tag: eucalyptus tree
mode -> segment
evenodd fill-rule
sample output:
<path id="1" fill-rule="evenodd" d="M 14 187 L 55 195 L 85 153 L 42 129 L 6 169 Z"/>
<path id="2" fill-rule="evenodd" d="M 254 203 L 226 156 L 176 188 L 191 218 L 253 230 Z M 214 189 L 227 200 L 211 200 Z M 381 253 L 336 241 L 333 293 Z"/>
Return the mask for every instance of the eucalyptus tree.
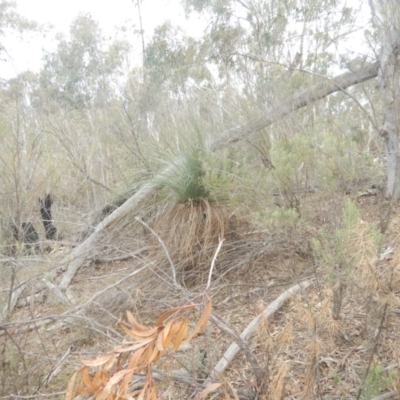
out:
<path id="1" fill-rule="evenodd" d="M 15 35 L 17 32 L 20 33 L 37 29 L 38 27 L 37 23 L 26 18 L 19 14 L 16 10 L 16 2 L 12 1 L 2 0 L 0 3 L 0 38 L 4 38 L 8 35 Z M 7 52 L 7 48 L 0 41 L 0 52 Z"/>
<path id="2" fill-rule="evenodd" d="M 126 42 L 118 41 L 108 43 L 105 39 L 97 22 L 88 14 L 81 14 L 71 23 L 69 39 L 60 33 L 57 37 L 58 42 L 56 51 L 45 54 L 43 68 L 40 75 L 41 86 L 51 98 L 56 99 L 61 105 L 76 109 L 97 107 L 113 96 L 112 85 L 112 79 L 122 74 L 121 64 L 129 46 Z"/>
<path id="3" fill-rule="evenodd" d="M 280 98 L 307 86 L 312 82 L 313 74 L 324 75 L 331 73 L 340 60 L 336 47 L 354 28 L 356 13 L 340 0 L 320 0 L 311 2 L 299 0 L 270 1 L 260 0 L 224 0 L 218 1 L 196 0 L 185 0 L 186 13 L 197 13 L 206 14 L 210 21 L 203 41 L 208 45 L 208 61 L 217 65 L 220 77 L 230 83 L 241 85 L 248 98 L 263 106 L 267 102 L 273 102 Z M 292 74 L 296 69 L 303 74 Z"/>
<path id="4" fill-rule="evenodd" d="M 400 196 L 400 161 L 399 150 L 400 120 L 400 29 L 400 3 L 396 0 L 370 0 L 370 4 L 373 20 L 377 30 L 381 45 L 380 53 L 379 87 L 382 95 L 384 119 L 380 133 L 385 145 L 386 151 L 387 173 L 387 196 L 393 196 L 397 200 Z"/>

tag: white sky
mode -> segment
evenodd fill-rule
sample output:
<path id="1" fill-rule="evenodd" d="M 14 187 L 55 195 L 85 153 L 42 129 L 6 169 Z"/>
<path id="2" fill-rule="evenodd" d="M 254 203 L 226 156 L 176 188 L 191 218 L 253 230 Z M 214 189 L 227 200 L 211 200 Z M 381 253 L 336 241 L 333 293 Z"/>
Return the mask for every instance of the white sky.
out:
<path id="1" fill-rule="evenodd" d="M 139 29 L 139 22 L 136 1 L 128 0 L 16 0 L 17 10 L 22 16 L 42 24 L 51 24 L 55 29 L 44 37 L 40 35 L 25 35 L 23 41 L 14 37 L 2 38 L 1 42 L 8 54 L 6 61 L 2 61 L 0 65 L 0 78 L 9 78 L 28 69 L 38 71 L 42 54 L 42 49 L 51 50 L 55 48 L 54 36 L 56 32 L 68 33 L 70 24 L 79 13 L 89 12 L 98 23 L 106 37 L 115 36 L 115 27 L 125 25 Z M 172 21 L 174 25 L 178 23 L 192 35 L 201 29 L 196 22 L 185 20 L 183 11 L 178 0 L 143 0 L 141 8 L 143 25 L 146 36 L 150 37 L 155 27 L 168 19 Z"/>

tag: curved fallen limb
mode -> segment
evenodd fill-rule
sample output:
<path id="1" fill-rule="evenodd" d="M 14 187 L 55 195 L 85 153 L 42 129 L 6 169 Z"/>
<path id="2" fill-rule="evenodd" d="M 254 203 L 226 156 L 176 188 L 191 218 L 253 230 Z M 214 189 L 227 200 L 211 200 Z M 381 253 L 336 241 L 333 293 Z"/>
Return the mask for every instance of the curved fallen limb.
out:
<path id="1" fill-rule="evenodd" d="M 264 311 L 255 317 L 240 335 L 241 341 L 247 342 L 263 318 L 264 319 L 270 318 L 276 311 L 280 309 L 283 305 L 291 296 L 308 287 L 312 284 L 313 280 L 308 280 L 293 286 L 284 292 L 264 309 Z M 229 347 L 222 357 L 218 362 L 208 380 L 208 383 L 213 382 L 219 375 L 223 373 L 228 366 L 240 351 L 240 346 L 234 341 Z"/>

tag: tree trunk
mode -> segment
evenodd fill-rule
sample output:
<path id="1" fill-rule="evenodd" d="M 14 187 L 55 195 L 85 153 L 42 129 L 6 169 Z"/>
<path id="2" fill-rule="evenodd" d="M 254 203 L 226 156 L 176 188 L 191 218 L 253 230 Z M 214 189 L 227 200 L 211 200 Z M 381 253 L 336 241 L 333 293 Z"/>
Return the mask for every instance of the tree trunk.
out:
<path id="1" fill-rule="evenodd" d="M 385 144 L 386 159 L 387 165 L 387 188 L 386 195 L 396 200 L 400 197 L 400 162 L 399 153 L 400 93 L 400 63 L 399 59 L 400 51 L 400 4 L 399 0 L 370 0 L 371 11 L 375 25 L 380 33 L 382 44 L 380 59 L 380 67 L 378 76 L 379 84 L 383 100 L 383 105 L 384 121 L 380 132 Z"/>
<path id="2" fill-rule="evenodd" d="M 326 83 L 316 85 L 310 89 L 299 93 L 280 103 L 266 109 L 264 115 L 248 123 L 230 129 L 219 135 L 214 135 L 215 139 L 209 142 L 207 148 L 213 152 L 227 146 L 251 135 L 289 114 L 294 111 L 310 104 L 327 96 L 332 93 L 344 90 L 349 87 L 376 77 L 378 73 L 379 63 L 374 63 L 361 68 L 355 71 L 345 73 L 325 82 Z M 157 189 L 161 180 L 156 177 L 155 179 L 141 187 L 137 192 L 122 205 L 100 223 L 96 227 L 93 233 L 82 243 L 71 251 L 70 255 L 63 262 L 64 268 L 68 263 L 68 268 L 61 281 L 60 288 L 65 289 L 68 287 L 76 272 L 86 259 L 86 255 L 96 240 L 100 232 L 108 226 L 118 221 L 137 208 L 139 204 Z M 158 175 L 162 177 L 169 174 L 174 168 L 174 164 L 180 162 L 179 156 L 172 164 Z"/>
<path id="3" fill-rule="evenodd" d="M 377 77 L 380 63 L 376 62 L 365 66 L 354 71 L 345 73 L 323 83 L 316 85 L 308 90 L 303 91 L 277 104 L 267 108 L 262 116 L 241 126 L 235 127 L 228 130 L 219 135 L 215 135 L 216 139 L 213 140 L 209 147 L 210 151 L 215 151 L 228 145 L 236 142 L 254 133 L 263 129 L 296 110 L 313 103 L 335 92 L 343 90 L 354 85 L 371 79 Z"/>

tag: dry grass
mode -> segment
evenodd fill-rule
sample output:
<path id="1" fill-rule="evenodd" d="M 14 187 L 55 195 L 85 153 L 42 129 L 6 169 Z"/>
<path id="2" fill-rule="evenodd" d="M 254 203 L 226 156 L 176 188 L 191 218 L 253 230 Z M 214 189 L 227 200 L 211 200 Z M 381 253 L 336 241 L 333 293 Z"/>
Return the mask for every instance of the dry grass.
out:
<path id="1" fill-rule="evenodd" d="M 202 282 L 201 276 L 209 267 L 214 252 L 219 240 L 224 238 L 229 229 L 229 221 L 226 213 L 221 207 L 206 200 L 190 201 L 179 203 L 161 212 L 152 224 L 154 232 L 157 232 L 167 248 L 173 263 L 180 266 L 179 274 L 182 281 L 187 284 L 200 283 Z M 156 254 L 154 254 L 154 259 L 160 262 L 165 256 L 163 249 L 155 243 Z M 195 276 L 190 276 L 190 272 L 195 270 Z"/>

